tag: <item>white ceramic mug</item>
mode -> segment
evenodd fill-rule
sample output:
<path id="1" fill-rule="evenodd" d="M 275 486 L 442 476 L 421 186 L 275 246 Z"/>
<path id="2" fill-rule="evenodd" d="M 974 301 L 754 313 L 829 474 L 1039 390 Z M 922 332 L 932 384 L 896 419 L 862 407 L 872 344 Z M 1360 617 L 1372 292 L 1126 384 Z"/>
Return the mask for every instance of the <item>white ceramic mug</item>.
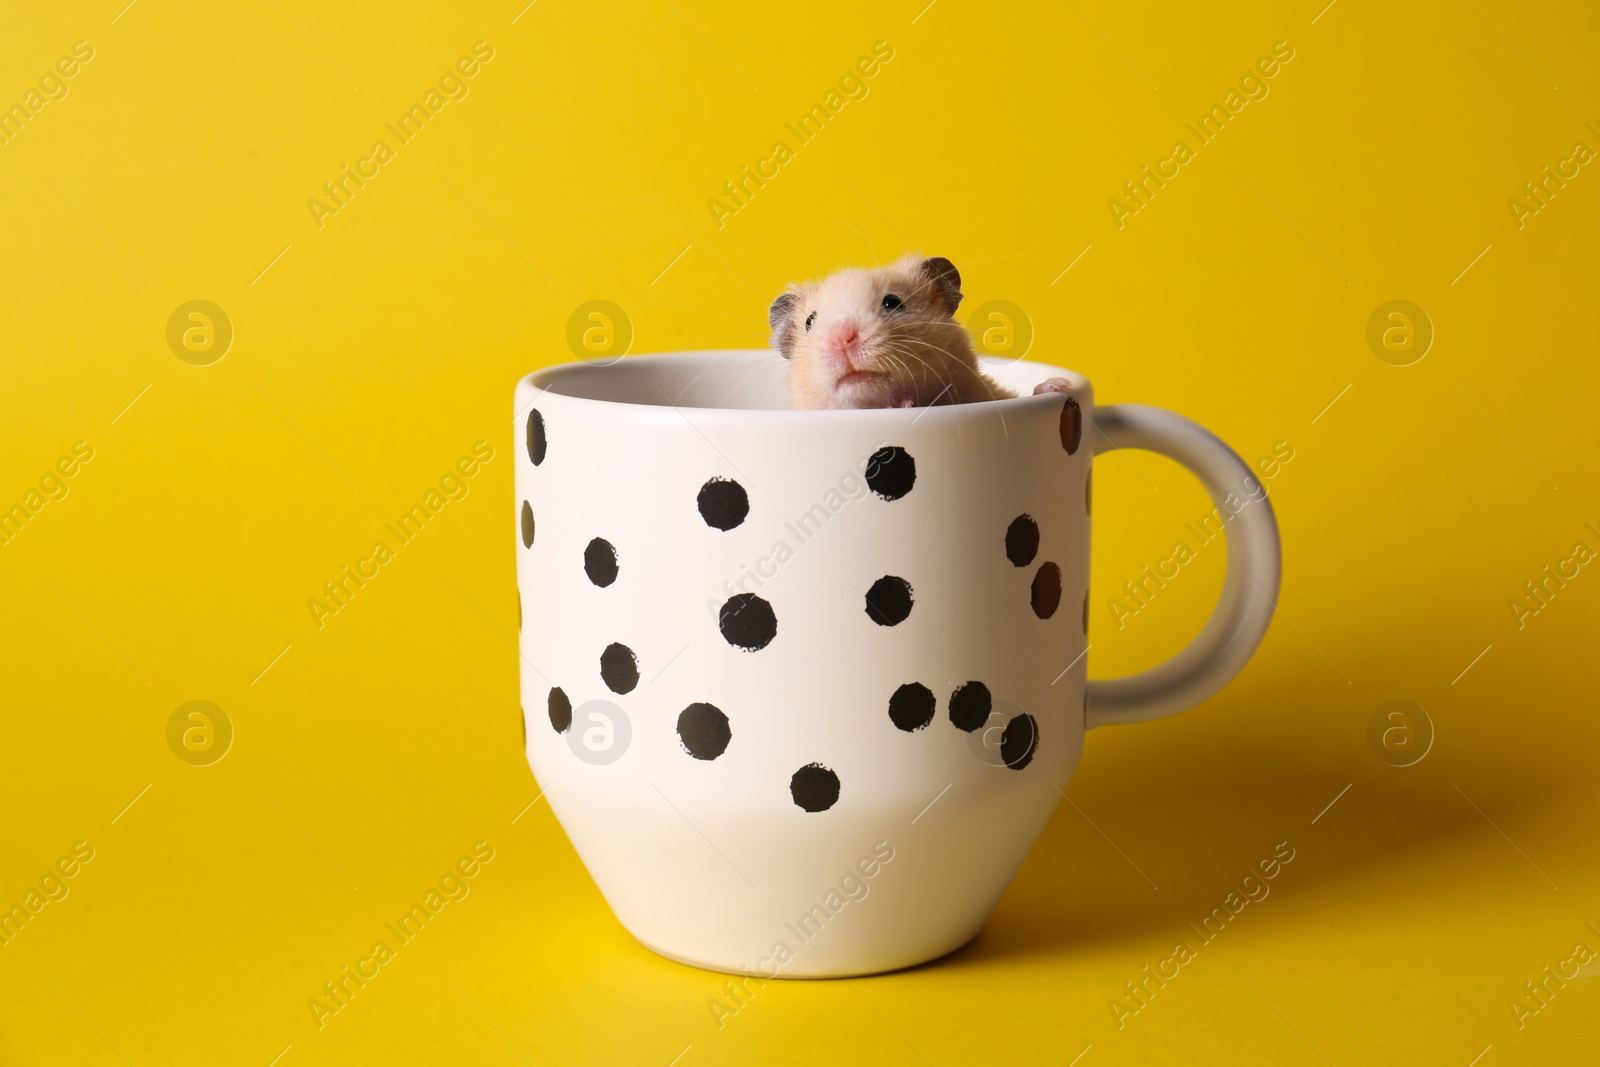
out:
<path id="1" fill-rule="evenodd" d="M 1069 370 L 1027 361 L 984 367 L 1023 394 L 1047 377 L 1066 377 L 1073 392 L 914 410 L 789 411 L 771 352 L 708 351 L 559 365 L 525 377 L 515 390 L 518 574 L 527 758 L 553 810 L 620 922 L 653 951 L 705 968 L 772 977 L 842 976 L 891 970 L 942 956 L 975 937 L 1055 808 L 1078 761 L 1086 727 L 1159 717 L 1210 697 L 1244 666 L 1267 629 L 1278 590 L 1280 555 L 1274 512 L 1248 466 L 1215 436 L 1175 413 L 1134 405 L 1096 407 L 1088 381 Z M 1091 459 L 1112 448 L 1150 449 L 1188 466 L 1208 489 L 1227 530 L 1227 570 L 1219 606 L 1198 637 L 1169 662 L 1129 678 L 1093 682 L 1086 678 Z"/>

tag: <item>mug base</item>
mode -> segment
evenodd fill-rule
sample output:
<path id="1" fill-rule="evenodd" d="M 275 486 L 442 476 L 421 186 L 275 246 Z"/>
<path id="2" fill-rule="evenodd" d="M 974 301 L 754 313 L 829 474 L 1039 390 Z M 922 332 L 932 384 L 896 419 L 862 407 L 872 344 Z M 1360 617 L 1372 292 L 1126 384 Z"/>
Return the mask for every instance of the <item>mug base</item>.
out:
<path id="1" fill-rule="evenodd" d="M 664 958 L 683 965 L 707 971 L 745 977 L 756 977 L 766 980 L 832 980 L 881 975 L 914 968 L 938 961 L 959 952 L 975 941 L 982 932 L 981 925 L 979 929 L 951 948 L 920 958 L 886 963 L 880 966 L 868 966 L 814 969 L 809 971 L 799 968 L 784 970 L 770 976 L 762 975 L 716 963 L 690 957 L 661 948 L 642 938 L 635 937 L 643 947 Z"/>

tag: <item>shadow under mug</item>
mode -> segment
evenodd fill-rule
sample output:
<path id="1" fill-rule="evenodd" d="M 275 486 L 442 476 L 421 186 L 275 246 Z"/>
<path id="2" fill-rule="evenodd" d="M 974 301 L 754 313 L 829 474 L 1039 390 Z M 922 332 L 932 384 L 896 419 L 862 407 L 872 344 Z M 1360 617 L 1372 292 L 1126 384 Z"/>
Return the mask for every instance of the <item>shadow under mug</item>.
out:
<path id="1" fill-rule="evenodd" d="M 516 386 L 517 567 L 526 753 L 545 797 L 620 922 L 650 949 L 683 963 L 766 978 L 847 976 L 902 968 L 952 952 L 977 934 L 1054 810 L 1078 761 L 1087 727 L 1166 716 L 1207 699 L 1242 669 L 1265 634 L 1277 595 L 1281 554 L 1273 510 L 1248 466 L 1212 433 L 1171 412 L 1137 405 L 1097 406 L 1083 376 L 1038 362 L 987 363 L 984 370 L 1025 395 L 1044 378 L 1066 377 L 1071 393 L 910 410 L 789 411 L 772 352 L 704 351 L 560 365 L 530 374 Z M 1204 484 L 1226 529 L 1227 565 L 1219 606 L 1196 639 L 1168 662 L 1126 679 L 1087 680 L 1091 458 L 1114 448 L 1150 449 L 1186 465 Z"/>

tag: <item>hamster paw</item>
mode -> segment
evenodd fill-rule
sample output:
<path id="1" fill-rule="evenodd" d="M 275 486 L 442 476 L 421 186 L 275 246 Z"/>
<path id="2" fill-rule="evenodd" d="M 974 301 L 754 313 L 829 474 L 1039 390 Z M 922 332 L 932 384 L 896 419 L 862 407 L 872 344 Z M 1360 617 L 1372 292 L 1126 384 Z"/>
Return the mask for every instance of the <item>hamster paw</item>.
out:
<path id="1" fill-rule="evenodd" d="M 1066 394 L 1071 392 L 1071 385 L 1065 378 L 1055 377 L 1040 383 L 1033 390 L 1034 395 L 1049 393 L 1059 393 Z"/>

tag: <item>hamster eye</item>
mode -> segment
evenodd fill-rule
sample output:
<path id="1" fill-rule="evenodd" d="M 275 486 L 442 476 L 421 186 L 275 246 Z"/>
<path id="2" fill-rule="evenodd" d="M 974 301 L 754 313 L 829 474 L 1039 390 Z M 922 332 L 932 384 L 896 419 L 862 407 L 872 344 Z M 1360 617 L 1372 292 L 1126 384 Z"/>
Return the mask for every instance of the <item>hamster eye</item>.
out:
<path id="1" fill-rule="evenodd" d="M 886 294 L 881 301 L 883 309 L 892 311 L 903 307 L 903 302 L 901 298 L 893 294 Z"/>
<path id="2" fill-rule="evenodd" d="M 803 326 L 808 333 L 811 329 L 817 314 L 814 310 L 806 319 Z"/>

